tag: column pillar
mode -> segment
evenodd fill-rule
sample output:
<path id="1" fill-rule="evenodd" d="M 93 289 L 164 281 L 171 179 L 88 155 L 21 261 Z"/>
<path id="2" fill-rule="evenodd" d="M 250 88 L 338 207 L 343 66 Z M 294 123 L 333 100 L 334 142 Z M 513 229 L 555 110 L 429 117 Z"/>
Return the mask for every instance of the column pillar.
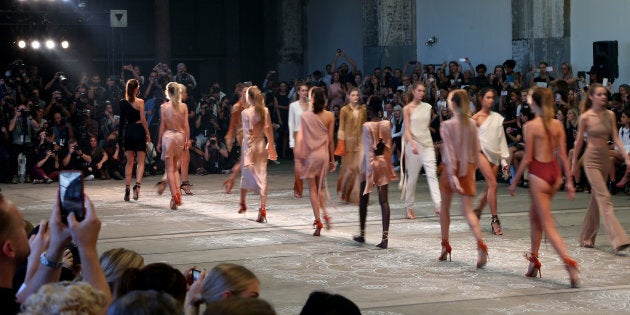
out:
<path id="1" fill-rule="evenodd" d="M 305 58 L 306 24 L 305 12 L 306 8 L 305 0 L 287 0 L 285 1 L 278 1 L 278 9 L 280 13 L 278 19 L 280 38 L 277 51 L 278 61 L 277 67 L 280 80 L 286 80 L 290 78 L 303 78 L 308 71 L 305 67 Z"/>
<path id="2" fill-rule="evenodd" d="M 170 64 L 171 59 L 170 22 L 170 0 L 154 0 L 154 31 L 155 29 L 154 38 L 154 43 L 156 63 L 159 62 Z"/>
<path id="3" fill-rule="evenodd" d="M 417 39 L 415 25 L 416 21 L 415 6 L 416 1 L 410 0 L 390 0 L 386 1 L 372 0 L 364 0 L 363 11 L 365 24 L 364 39 L 364 70 L 369 73 L 376 67 L 392 66 L 394 69 L 409 60 L 416 60 L 416 45 Z"/>
<path id="4" fill-rule="evenodd" d="M 539 62 L 544 61 L 548 62 L 550 66 L 558 66 L 563 62 L 570 62 L 570 0 L 512 0 L 512 44 L 513 58 L 517 63 L 517 70 L 524 74 L 530 71 L 529 69 L 537 67 Z"/>

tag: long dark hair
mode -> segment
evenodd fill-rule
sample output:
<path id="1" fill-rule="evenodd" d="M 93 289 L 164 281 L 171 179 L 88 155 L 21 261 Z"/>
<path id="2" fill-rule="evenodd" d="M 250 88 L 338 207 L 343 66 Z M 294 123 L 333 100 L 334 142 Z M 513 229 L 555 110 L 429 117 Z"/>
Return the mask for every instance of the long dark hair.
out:
<path id="1" fill-rule="evenodd" d="M 126 84 L 126 91 L 125 95 L 128 102 L 132 103 L 134 102 L 136 97 L 135 92 L 135 91 L 139 86 L 139 82 L 135 79 L 129 79 Z"/>
<path id="2" fill-rule="evenodd" d="M 325 95 L 324 89 L 320 87 L 315 87 L 311 88 L 310 93 L 312 99 L 313 109 L 312 109 L 314 113 L 318 113 L 323 111 L 325 108 L 327 103 Z"/>

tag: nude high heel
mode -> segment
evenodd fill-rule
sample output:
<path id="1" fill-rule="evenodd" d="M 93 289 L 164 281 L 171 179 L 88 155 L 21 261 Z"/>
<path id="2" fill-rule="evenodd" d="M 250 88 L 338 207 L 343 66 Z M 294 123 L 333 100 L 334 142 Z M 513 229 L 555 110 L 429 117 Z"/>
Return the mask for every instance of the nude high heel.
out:
<path id="1" fill-rule="evenodd" d="M 572 288 L 577 288 L 579 285 L 579 277 L 578 275 L 580 272 L 577 262 L 568 257 L 564 257 L 563 259 L 566 268 L 569 273 L 570 280 L 570 284 Z"/>
<path id="2" fill-rule="evenodd" d="M 225 188 L 227 194 L 231 194 L 231 192 L 233 185 L 233 180 L 230 178 L 228 178 L 228 179 L 224 181 L 223 185 Z"/>
<path id="3" fill-rule="evenodd" d="M 487 246 L 483 240 L 478 240 L 477 243 L 478 251 L 478 255 L 477 268 L 483 268 L 487 263 L 489 255 L 488 254 L 488 250 Z"/>

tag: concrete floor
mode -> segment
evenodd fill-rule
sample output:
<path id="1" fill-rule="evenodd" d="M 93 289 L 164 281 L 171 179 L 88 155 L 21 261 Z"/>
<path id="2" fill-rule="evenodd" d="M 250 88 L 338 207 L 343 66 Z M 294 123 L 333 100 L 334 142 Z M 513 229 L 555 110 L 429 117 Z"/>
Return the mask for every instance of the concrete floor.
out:
<path id="1" fill-rule="evenodd" d="M 158 197 L 152 186 L 160 179 L 155 176 L 145 178 L 139 201 L 123 202 L 124 182 L 115 180 L 86 182 L 85 189 L 95 205 L 103 223 L 99 244 L 99 251 L 117 247 L 129 248 L 143 255 L 146 262 L 167 262 L 183 270 L 193 265 L 208 269 L 220 262 L 232 262 L 245 265 L 257 274 L 261 282 L 261 297 L 272 303 L 279 314 L 298 314 L 311 291 L 320 290 L 341 294 L 353 300 L 365 314 L 550 314 L 613 314 L 630 312 L 630 258 L 627 251 L 613 256 L 603 226 L 594 249 L 580 248 L 576 240 L 590 194 L 580 192 L 572 202 L 561 191 L 555 198 L 553 206 L 557 227 L 565 239 L 570 253 L 580 264 L 582 285 L 576 289 L 569 288 L 568 275 L 550 243 L 541 246 L 542 278 L 523 277 L 529 263 L 522 256 L 529 248 L 528 198 L 527 190 L 519 188 L 517 197 L 509 197 L 506 184 L 499 184 L 499 212 L 504 230 L 503 237 L 490 234 L 490 217 L 487 207 L 481 221 L 483 233 L 489 248 L 490 261 L 485 269 L 476 269 L 476 244 L 455 200 L 452 209 L 451 244 L 453 248 L 452 262 L 439 262 L 437 258 L 441 250 L 439 224 L 433 213 L 425 177 L 421 176 L 417 187 L 416 220 L 406 220 L 397 182 L 389 186 L 389 199 L 392 210 L 389 249 L 381 250 L 374 246 L 380 241 L 381 219 L 377 198 L 374 193 L 368 210 L 367 244 L 360 245 L 352 241 L 352 235 L 358 232 L 358 206 L 337 203 L 336 209 L 330 209 L 333 219 L 333 229 L 322 231 L 322 237 L 312 237 L 313 216 L 307 192 L 304 199 L 295 199 L 292 192 L 293 172 L 292 161 L 283 161 L 280 165 L 269 165 L 268 224 L 256 223 L 258 196 L 248 195 L 248 212 L 244 215 L 238 214 L 238 194 L 225 194 L 221 186 L 227 175 L 190 176 L 195 196 L 183 196 L 184 204 L 176 211 L 170 211 L 168 193 Z M 48 217 L 57 188 L 56 184 L 33 184 L 1 185 L 2 192 L 17 203 L 27 220 L 35 222 Z M 630 230 L 630 196 L 620 193 L 613 197 L 617 216 L 626 230 Z M 336 174 L 330 174 L 328 182 L 334 200 Z M 478 182 L 479 192 L 484 182 Z"/>

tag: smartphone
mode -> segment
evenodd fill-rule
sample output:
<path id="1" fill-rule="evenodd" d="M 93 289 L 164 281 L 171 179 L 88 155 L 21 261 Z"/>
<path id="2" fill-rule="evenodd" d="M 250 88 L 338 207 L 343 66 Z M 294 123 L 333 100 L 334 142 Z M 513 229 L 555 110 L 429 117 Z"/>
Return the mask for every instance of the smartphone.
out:
<path id="1" fill-rule="evenodd" d="M 502 90 L 501 93 L 502 96 L 507 96 L 508 95 L 508 91 L 506 90 Z"/>
<path id="2" fill-rule="evenodd" d="M 561 95 L 560 94 L 556 94 L 555 98 L 557 102 L 558 101 L 561 100 Z"/>
<path id="3" fill-rule="evenodd" d="M 342 50 L 338 48 L 336 51 L 338 55 L 339 54 L 343 51 Z"/>
<path id="4" fill-rule="evenodd" d="M 466 58 L 461 58 L 460 57 L 459 62 L 466 62 Z"/>
<path id="5" fill-rule="evenodd" d="M 606 87 L 607 85 L 608 87 L 608 83 L 609 79 L 607 78 L 603 78 L 602 85 Z"/>
<path id="6" fill-rule="evenodd" d="M 70 213 L 74 213 L 77 221 L 82 221 L 85 217 L 84 192 L 84 186 L 82 173 L 79 171 L 61 171 L 59 175 L 59 195 L 60 201 L 62 222 L 67 224 L 67 218 Z"/>
<path id="7" fill-rule="evenodd" d="M 192 274 L 193 280 L 195 283 L 198 279 L 200 275 L 201 271 L 196 269 L 192 269 Z"/>
<path id="8" fill-rule="evenodd" d="M 552 72 L 553 71 L 553 67 L 546 67 L 546 69 L 548 72 Z"/>

